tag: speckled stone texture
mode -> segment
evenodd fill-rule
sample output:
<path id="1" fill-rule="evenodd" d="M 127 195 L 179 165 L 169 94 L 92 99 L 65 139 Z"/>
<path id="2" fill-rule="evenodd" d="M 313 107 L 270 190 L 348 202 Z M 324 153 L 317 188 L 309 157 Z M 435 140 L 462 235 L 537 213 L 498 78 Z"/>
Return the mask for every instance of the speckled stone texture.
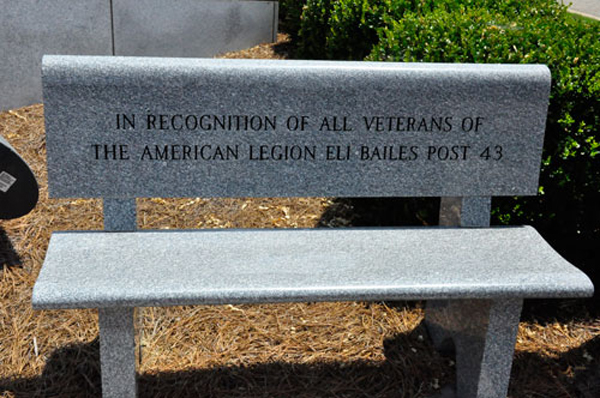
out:
<path id="1" fill-rule="evenodd" d="M 431 300 L 427 301 L 425 324 L 437 350 L 454 351 L 456 357 L 457 369 L 455 392 L 457 397 L 505 397 L 508 389 L 516 335 L 522 304 L 522 298 L 507 299 L 502 298 L 493 300 Z M 439 219 L 441 225 L 451 227 L 489 227 L 490 221 L 491 197 L 446 197 L 441 199 Z"/>
<path id="2" fill-rule="evenodd" d="M 562 258 L 530 227 L 483 229 L 471 228 L 332 229 L 300 230 L 155 231 L 125 232 L 59 232 L 53 234 L 47 255 L 33 292 L 34 308 L 76 308 L 165 306 L 172 305 L 356 300 L 465 299 L 473 298 L 580 297 L 591 295 L 594 288 L 588 278 Z"/>
<path id="3" fill-rule="evenodd" d="M 174 59 L 103 57 L 46 57 L 43 68 L 50 196 L 55 197 L 123 197 L 372 196 L 475 196 L 536 194 L 550 83 L 549 69 L 539 65 L 482 65 L 254 60 Z M 254 129 L 244 124 L 219 128 L 210 115 L 257 117 Z M 182 124 L 189 116 L 199 119 L 206 114 L 211 125 L 191 122 L 185 129 Z M 121 113 L 134 120 L 133 126 L 119 119 Z M 223 160 L 229 146 L 234 154 Z M 264 117 L 270 117 L 274 124 L 269 126 Z M 475 118 L 481 123 L 475 133 Z M 298 157 L 290 153 L 296 147 Z M 442 126 L 434 127 L 433 119 Z"/>
<path id="4" fill-rule="evenodd" d="M 428 301 L 426 316 L 428 331 L 437 349 L 444 351 L 454 350 L 456 354 L 456 369 L 457 375 L 456 396 L 462 398 L 505 398 L 508 391 L 512 362 L 522 304 L 522 299 L 498 299 L 494 300 L 480 300 Z"/>
<path id="5" fill-rule="evenodd" d="M 99 315 L 102 393 L 102 398 L 135 398 L 137 394 L 134 326 L 133 317 L 134 310 L 130 308 L 99 308 Z"/>
<path id="6" fill-rule="evenodd" d="M 444 226 L 481 227 L 486 227 L 490 225 L 491 205 L 491 197 L 442 197 L 440 205 L 439 225 Z"/>
<path id="7" fill-rule="evenodd" d="M 112 39 L 109 0 L 88 0 L 84 1 L 62 0 L 0 0 L 0 111 L 42 102 L 41 64 L 42 54 L 81 54 L 112 55 Z"/>
<path id="8" fill-rule="evenodd" d="M 136 199 L 104 199 L 103 203 L 104 229 L 107 231 L 134 231 L 137 229 L 136 208 Z"/>
<path id="9" fill-rule="evenodd" d="M 278 2 L 272 1 L 233 1 L 179 0 L 175 2 L 160 0 L 113 0 L 115 55 L 179 57 L 212 57 L 216 54 L 243 49 L 262 43 L 276 41 L 278 16 L 277 11 Z"/>

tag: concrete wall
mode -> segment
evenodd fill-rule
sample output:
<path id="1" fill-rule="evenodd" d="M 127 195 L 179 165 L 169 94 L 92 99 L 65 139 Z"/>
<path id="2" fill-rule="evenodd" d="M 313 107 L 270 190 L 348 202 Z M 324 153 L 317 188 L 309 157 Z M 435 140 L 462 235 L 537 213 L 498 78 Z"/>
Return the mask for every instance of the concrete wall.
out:
<path id="1" fill-rule="evenodd" d="M 0 0 L 0 110 L 4 110 L 41 102 L 41 58 L 44 53 L 53 54 L 69 54 L 108 55 L 112 54 L 111 12 L 108 0 L 88 0 L 84 1 L 62 0 Z"/>
<path id="2" fill-rule="evenodd" d="M 571 12 L 595 19 L 600 20 L 600 0 L 559 0 L 562 4 L 571 5 L 569 9 Z"/>
<path id="3" fill-rule="evenodd" d="M 224 52 L 242 49 L 264 42 L 276 41 L 277 2 L 255 1 L 219 1 L 179 0 L 175 1 L 155 0 L 113 0 L 114 21 L 115 55 L 157 56 L 182 56 L 209 57 Z"/>
<path id="4" fill-rule="evenodd" d="M 219 53 L 247 48 L 257 44 L 276 40 L 278 7 L 276 1 L 152 0 L 0 0 L 0 111 L 42 102 L 40 65 L 42 54 L 121 55 L 182 57 L 210 57 Z"/>

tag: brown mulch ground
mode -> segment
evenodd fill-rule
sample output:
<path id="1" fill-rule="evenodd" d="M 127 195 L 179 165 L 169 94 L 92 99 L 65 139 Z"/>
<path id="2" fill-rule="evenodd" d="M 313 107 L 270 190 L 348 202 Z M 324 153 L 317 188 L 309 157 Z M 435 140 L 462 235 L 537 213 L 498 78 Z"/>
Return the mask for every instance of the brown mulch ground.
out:
<path id="1" fill-rule="evenodd" d="M 302 303 L 296 304 L 147 308 L 138 310 L 140 397 L 423 397 L 436 393 L 454 378 L 454 361 L 435 352 L 422 325 L 423 311 L 421 303 Z M 82 200 L 48 199 L 46 187 L 45 149 L 42 105 L 0 113 L 0 132 L 29 163 L 37 177 L 41 188 L 40 200 L 33 212 L 19 219 L 0 222 L 0 397 L 73 397 L 100 396 L 99 375 L 97 313 L 90 310 L 52 311 L 32 311 L 30 304 L 31 290 L 42 263 L 50 234 L 54 230 L 102 229 L 101 200 Z M 519 332 L 511 388 L 511 397 L 600 397 L 600 321 L 584 315 L 571 319 L 521 322 Z M 350 224 L 344 215 L 349 209 L 339 209 L 340 216 L 323 218 L 325 212 L 336 213 L 338 202 L 327 198 L 287 199 L 214 199 L 138 199 L 138 226 L 144 229 L 183 228 L 261 228 L 335 226 Z M 224 56 L 233 58 L 285 58 L 290 48 L 282 34 L 279 44 L 260 46 Z"/>

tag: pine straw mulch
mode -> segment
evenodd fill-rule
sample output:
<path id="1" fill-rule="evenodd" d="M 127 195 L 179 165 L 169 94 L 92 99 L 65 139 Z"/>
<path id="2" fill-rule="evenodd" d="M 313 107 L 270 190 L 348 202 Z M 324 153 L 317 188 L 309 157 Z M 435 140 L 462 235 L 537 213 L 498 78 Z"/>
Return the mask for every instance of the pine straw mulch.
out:
<path id="1" fill-rule="evenodd" d="M 138 309 L 139 344 L 140 397 L 422 397 L 437 393 L 454 378 L 454 362 L 435 353 L 423 326 L 422 303 L 351 303 L 302 303 L 298 304 L 201 306 Z M 30 304 L 32 287 L 40 269 L 51 232 L 57 230 L 85 230 L 102 228 L 101 200 L 48 199 L 45 163 L 45 149 L 42 104 L 0 113 L 0 132 L 30 164 L 39 181 L 41 192 L 38 206 L 28 216 L 0 223 L 0 397 L 83 397 L 100 395 L 97 314 L 93 310 L 33 311 Z M 554 320 L 521 322 L 511 385 L 511 397 L 599 397 L 600 322 L 586 316 L 560 322 Z M 336 226 L 350 223 L 344 216 L 323 218 L 325 211 L 336 214 L 336 207 L 344 205 L 327 198 L 295 199 L 216 199 L 187 198 L 174 200 L 138 199 L 138 226 L 143 229 L 182 228 L 262 228 Z M 288 48 L 283 35 L 279 43 L 225 55 L 229 57 L 285 58 Z"/>

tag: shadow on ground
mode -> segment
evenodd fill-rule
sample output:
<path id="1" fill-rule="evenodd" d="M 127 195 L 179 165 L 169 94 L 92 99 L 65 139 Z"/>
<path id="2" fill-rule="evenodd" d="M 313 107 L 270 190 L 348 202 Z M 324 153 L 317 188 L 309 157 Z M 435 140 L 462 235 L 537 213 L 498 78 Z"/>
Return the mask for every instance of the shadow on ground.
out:
<path id="1" fill-rule="evenodd" d="M 9 238 L 4 229 L 0 228 L 0 271 L 2 271 L 4 267 L 21 266 L 21 259 L 19 255 L 15 250 L 12 243 Z"/>
<path id="2" fill-rule="evenodd" d="M 433 349 L 427 338 L 423 339 L 424 329 L 421 325 L 409 333 L 401 334 L 384 342 L 386 361 L 382 362 L 365 362 L 306 364 L 279 362 L 189 370 L 141 375 L 138 380 L 140 397 L 295 397 L 398 397 L 402 390 L 408 397 L 421 395 L 421 391 L 431 389 L 427 385 L 436 377 L 441 383 L 454 377 L 448 360 L 441 358 Z M 0 393 L 12 393 L 16 397 L 100 397 L 99 345 L 97 339 L 90 343 L 70 345 L 54 351 L 48 360 L 43 372 L 39 377 L 10 380 L 0 380 Z M 432 356 L 432 363 L 423 360 L 423 354 Z M 446 367 L 451 374 L 441 373 Z M 422 375 L 420 380 L 414 375 Z"/>
<path id="3" fill-rule="evenodd" d="M 386 360 L 382 362 L 366 362 L 306 364 L 279 362 L 180 371 L 140 375 L 139 380 L 139 397 L 145 397 L 330 397 L 423 397 L 440 390 L 433 385 L 448 385 L 454 378 L 453 361 L 436 353 L 428 338 L 423 338 L 425 331 L 422 324 L 409 333 L 398 335 L 384 342 Z M 536 354 L 520 353 L 515 357 L 511 387 L 511 397 L 528 397 L 533 396 L 590 398 L 600 396 L 600 365 L 589 354 L 600 352 L 600 337 L 566 353 L 557 358 L 543 357 Z M 48 360 L 45 369 L 39 377 L 8 380 L 0 380 L 0 394 L 12 394 L 16 397 L 101 397 L 98 340 L 85 344 L 75 344 L 56 350 Z"/>

